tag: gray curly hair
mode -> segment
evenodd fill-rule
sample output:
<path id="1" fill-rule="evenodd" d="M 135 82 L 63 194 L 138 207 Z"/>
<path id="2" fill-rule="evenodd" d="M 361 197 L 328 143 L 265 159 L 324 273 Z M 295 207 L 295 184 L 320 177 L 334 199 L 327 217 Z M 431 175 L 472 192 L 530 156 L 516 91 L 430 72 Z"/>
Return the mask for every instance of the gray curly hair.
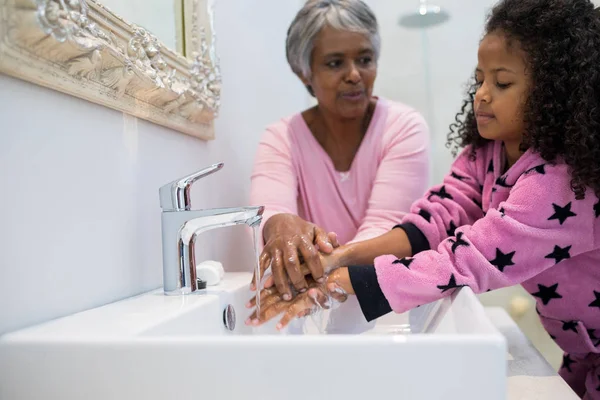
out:
<path id="1" fill-rule="evenodd" d="M 335 29 L 365 34 L 370 38 L 375 54 L 375 60 L 379 58 L 381 43 L 377 21 L 374 14 L 367 4 L 360 0 L 308 0 L 296 16 L 289 28 L 286 41 L 286 54 L 288 62 L 295 74 L 308 78 L 311 76 L 311 58 L 315 39 L 323 27 L 327 25 Z"/>

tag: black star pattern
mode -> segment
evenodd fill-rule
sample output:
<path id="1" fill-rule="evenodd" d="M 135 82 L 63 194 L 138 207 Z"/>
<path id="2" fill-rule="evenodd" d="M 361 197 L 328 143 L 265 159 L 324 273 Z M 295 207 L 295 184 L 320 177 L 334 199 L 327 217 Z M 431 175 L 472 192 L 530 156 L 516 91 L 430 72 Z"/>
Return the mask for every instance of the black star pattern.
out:
<path id="1" fill-rule="evenodd" d="M 401 258 L 403 259 L 399 259 L 392 262 L 392 264 L 400 264 L 404 265 L 407 269 L 410 269 L 410 264 L 415 260 L 411 258 Z"/>
<path id="2" fill-rule="evenodd" d="M 471 200 L 481 209 L 483 209 L 482 203 L 476 199 L 472 198 Z"/>
<path id="3" fill-rule="evenodd" d="M 596 217 L 597 219 L 600 215 L 600 199 L 599 202 L 594 205 L 595 218 Z"/>
<path id="4" fill-rule="evenodd" d="M 572 202 L 570 202 L 563 207 L 562 207 L 554 203 L 552 205 L 554 209 L 554 214 L 547 219 L 550 220 L 558 219 L 561 226 L 568 218 L 576 216 L 578 214 L 571 212 Z"/>
<path id="5" fill-rule="evenodd" d="M 497 190 L 497 188 L 495 187 L 492 188 L 492 193 L 495 193 Z"/>
<path id="6" fill-rule="evenodd" d="M 447 230 L 447 235 L 450 236 L 455 236 L 455 231 L 457 228 L 457 227 L 454 223 L 454 221 L 450 221 L 450 224 L 448 229 Z"/>
<path id="7" fill-rule="evenodd" d="M 597 336 L 596 338 L 595 335 L 595 329 L 587 329 L 588 336 L 589 336 L 591 340 L 598 340 Z"/>
<path id="8" fill-rule="evenodd" d="M 541 299 L 543 304 L 546 305 L 553 299 L 560 299 L 564 297 L 557 292 L 558 283 L 548 287 L 540 284 L 538 284 L 538 292 L 532 294 L 532 296 L 537 297 Z M 540 314 L 537 308 L 536 306 L 536 311 Z"/>
<path id="9" fill-rule="evenodd" d="M 467 286 L 465 285 L 457 285 L 456 280 L 454 274 L 452 274 L 449 281 L 447 285 L 438 285 L 437 288 L 439 289 L 444 293 L 447 291 L 461 287 Z"/>
<path id="10" fill-rule="evenodd" d="M 562 321 L 563 323 L 563 328 L 562 326 L 563 331 L 573 331 L 574 333 L 578 333 L 577 328 L 577 321 Z"/>
<path id="11" fill-rule="evenodd" d="M 452 177 L 460 181 L 464 181 L 468 179 L 469 178 L 459 175 L 452 171 L 451 174 Z"/>
<path id="12" fill-rule="evenodd" d="M 554 335 L 550 335 L 550 337 L 554 340 L 556 340 L 556 337 Z"/>
<path id="13" fill-rule="evenodd" d="M 489 173 L 494 171 L 493 159 L 491 159 L 487 171 Z"/>
<path id="14" fill-rule="evenodd" d="M 508 184 L 507 185 L 506 180 L 507 178 L 504 176 L 500 176 L 502 177 L 498 177 L 495 183 L 497 183 L 495 184 L 502 187 L 509 188 L 513 186 Z"/>
<path id="15" fill-rule="evenodd" d="M 516 252 L 514 251 L 505 254 L 498 248 L 496 248 L 496 255 L 495 259 L 491 260 L 490 263 L 496 267 L 497 267 L 500 272 L 504 272 L 504 269 L 508 266 L 515 265 L 512 259 Z"/>
<path id="16" fill-rule="evenodd" d="M 594 346 L 598 346 L 600 344 L 600 340 L 599 338 L 595 336 L 595 329 L 587 329 L 588 336 L 589 336 L 594 345 Z M 595 341 L 597 342 L 594 343 L 594 340 Z"/>
<path id="17" fill-rule="evenodd" d="M 446 191 L 446 190 L 445 186 L 442 186 L 439 191 L 431 191 L 429 196 L 428 199 L 428 200 L 432 200 L 430 199 L 435 196 L 442 198 L 440 199 L 448 199 L 453 200 L 453 197 L 449 194 Z"/>
<path id="18" fill-rule="evenodd" d="M 565 368 L 567 371 L 572 373 L 571 366 L 571 364 L 578 363 L 574 360 L 572 360 L 569 354 L 565 354 L 563 357 L 563 361 L 562 368 Z"/>
<path id="19" fill-rule="evenodd" d="M 535 167 L 531 168 L 524 173 L 526 174 L 530 173 L 534 171 L 540 174 L 545 174 L 545 168 L 546 164 L 542 164 Z"/>
<path id="20" fill-rule="evenodd" d="M 422 217 L 428 222 L 432 221 L 431 220 L 431 214 L 425 210 L 423 210 L 421 209 L 418 214 L 418 215 Z"/>
<path id="21" fill-rule="evenodd" d="M 460 246 L 462 246 L 469 247 L 469 243 L 462 239 L 463 235 L 463 232 L 459 232 L 456 237 L 456 240 L 453 239 L 449 239 L 449 242 L 452 243 L 452 253 L 455 253 L 456 249 Z"/>
<path id="22" fill-rule="evenodd" d="M 504 207 L 501 207 L 499 210 L 499 211 L 502 215 L 503 218 L 505 215 L 505 211 Z"/>
<path id="23" fill-rule="evenodd" d="M 588 305 L 588 307 L 595 308 L 600 308 L 600 292 L 594 291 L 595 300 Z"/>
<path id="24" fill-rule="evenodd" d="M 545 256 L 545 258 L 549 258 L 547 259 L 553 258 L 555 259 L 555 263 L 557 264 L 563 260 L 571 258 L 569 252 L 572 246 L 568 246 L 563 248 L 557 245 L 555 245 L 553 252 Z"/>

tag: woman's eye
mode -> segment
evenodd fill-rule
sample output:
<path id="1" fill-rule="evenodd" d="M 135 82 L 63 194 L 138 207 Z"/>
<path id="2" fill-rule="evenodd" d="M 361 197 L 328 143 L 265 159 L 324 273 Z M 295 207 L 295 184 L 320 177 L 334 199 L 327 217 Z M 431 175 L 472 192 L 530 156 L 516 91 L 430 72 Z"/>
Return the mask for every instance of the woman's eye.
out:
<path id="1" fill-rule="evenodd" d="M 335 60 L 327 63 L 326 65 L 331 68 L 336 68 L 340 66 L 341 65 L 341 61 L 339 60 Z"/>
<path id="2" fill-rule="evenodd" d="M 372 58 L 370 57 L 364 57 L 360 59 L 361 64 L 366 65 L 370 64 L 372 62 Z"/>

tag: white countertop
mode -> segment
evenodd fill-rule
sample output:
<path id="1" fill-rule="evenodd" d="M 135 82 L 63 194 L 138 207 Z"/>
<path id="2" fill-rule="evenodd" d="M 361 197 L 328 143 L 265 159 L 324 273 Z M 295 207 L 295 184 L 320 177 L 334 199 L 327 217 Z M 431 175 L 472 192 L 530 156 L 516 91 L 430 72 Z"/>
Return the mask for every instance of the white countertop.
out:
<path id="1" fill-rule="evenodd" d="M 490 307 L 486 308 L 486 312 L 492 322 L 505 337 L 507 341 L 508 353 L 508 366 L 507 370 L 508 376 L 508 400 L 581 400 L 577 396 L 530 342 L 503 308 Z"/>

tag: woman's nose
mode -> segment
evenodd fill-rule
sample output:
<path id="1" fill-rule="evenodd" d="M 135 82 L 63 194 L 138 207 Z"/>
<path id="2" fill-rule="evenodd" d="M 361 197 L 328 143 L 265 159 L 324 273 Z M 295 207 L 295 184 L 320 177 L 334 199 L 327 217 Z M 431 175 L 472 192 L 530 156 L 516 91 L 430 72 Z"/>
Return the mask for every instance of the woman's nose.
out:
<path id="1" fill-rule="evenodd" d="M 356 67 L 355 63 L 351 63 L 350 65 L 350 69 L 348 72 L 346 80 L 351 83 L 356 83 L 360 82 L 361 78 L 360 72 L 358 68 Z"/>

